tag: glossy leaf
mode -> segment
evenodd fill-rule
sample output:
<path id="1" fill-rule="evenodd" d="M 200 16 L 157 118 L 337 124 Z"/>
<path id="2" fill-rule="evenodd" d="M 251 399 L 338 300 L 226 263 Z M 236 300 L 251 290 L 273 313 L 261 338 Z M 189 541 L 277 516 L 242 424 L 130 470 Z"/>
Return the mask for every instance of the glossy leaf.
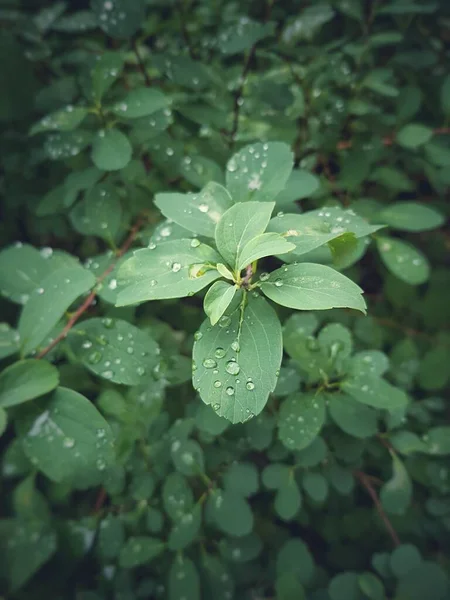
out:
<path id="1" fill-rule="evenodd" d="M 376 376 L 363 373 L 359 373 L 352 376 L 344 381 L 341 386 L 342 390 L 346 392 L 357 401 L 379 409 L 394 410 L 406 407 L 408 400 L 406 394 L 401 390 L 393 386 L 386 381 Z"/>
<path id="2" fill-rule="evenodd" d="M 264 257 L 283 254 L 293 251 L 297 247 L 292 243 L 287 241 L 280 235 L 276 233 L 263 233 L 250 240 L 242 249 L 237 260 L 237 270 L 239 271 L 248 265 L 257 260 Z"/>
<path id="3" fill-rule="evenodd" d="M 394 203 L 383 209 L 379 216 L 380 219 L 392 227 L 396 229 L 413 232 L 430 230 L 441 226 L 445 220 L 442 214 L 436 210 L 428 206 L 415 202 L 402 202 L 400 203 Z"/>
<path id="4" fill-rule="evenodd" d="M 166 107 L 167 105 L 167 100 L 164 94 L 160 90 L 144 87 L 139 87 L 131 91 L 113 106 L 112 110 L 119 118 L 126 119 L 130 119 L 148 116 Z"/>
<path id="5" fill-rule="evenodd" d="M 269 277 L 261 285 L 261 289 L 267 297 L 283 306 L 303 310 L 321 310 L 340 307 L 353 308 L 365 313 L 366 307 L 362 294 L 362 289 L 349 279 L 331 268 L 323 265 L 308 263 L 284 266 L 272 272 Z"/>
<path id="6" fill-rule="evenodd" d="M 206 314 L 210 319 L 211 325 L 215 325 L 223 315 L 232 301 L 237 291 L 237 287 L 224 281 L 216 281 L 209 289 L 204 300 L 204 309 Z"/>
<path id="7" fill-rule="evenodd" d="M 4 407 L 8 407 L 17 405 L 43 395 L 53 390 L 59 384 L 59 375 L 57 369 L 47 361 L 43 360 L 40 361 L 30 359 L 15 362 L 0 373 L 0 406 Z"/>
<path id="8" fill-rule="evenodd" d="M 377 245 L 382 261 L 391 273 L 406 283 L 413 285 L 419 285 L 425 282 L 429 278 L 430 268 L 427 258 L 411 244 L 395 238 L 381 237 L 377 239 Z"/>
<path id="9" fill-rule="evenodd" d="M 195 368 L 193 372 L 193 384 L 204 402 L 212 406 L 219 416 L 223 416 L 234 423 L 242 422 L 260 413 L 266 404 L 269 394 L 275 388 L 282 356 L 281 326 L 274 311 L 263 298 L 248 295 L 233 312 L 227 312 L 214 327 L 210 326 L 209 321 L 205 321 L 196 336 L 193 352 Z"/>
<path id="10" fill-rule="evenodd" d="M 146 565 L 160 554 L 162 553 L 165 547 L 165 544 L 162 540 L 148 536 L 141 536 L 143 535 L 129 537 L 121 549 L 119 557 L 119 563 L 122 568 L 129 569 L 135 568 L 141 565 Z"/>
<path id="11" fill-rule="evenodd" d="M 126 135 L 117 129 L 113 128 L 105 130 L 100 130 L 94 139 L 92 147 L 92 159 L 96 167 L 105 171 L 113 171 L 122 169 L 130 162 L 132 155 L 132 147 Z"/>
<path id="12" fill-rule="evenodd" d="M 213 266 L 220 261 L 220 257 L 211 247 L 193 240 L 184 239 L 164 242 L 158 244 L 150 243 L 149 248 L 136 251 L 133 256 L 124 262 L 119 269 L 117 278 L 118 284 L 118 295 L 117 306 L 136 304 L 144 301 L 165 298 L 178 298 L 194 294 L 221 276 Z"/>
<path id="13" fill-rule="evenodd" d="M 309 445 L 316 438 L 325 422 L 325 397 L 321 394 L 308 393 L 310 394 L 296 394 L 289 397 L 282 402 L 279 415 L 279 438 L 286 447 L 291 450 L 301 450 Z"/>

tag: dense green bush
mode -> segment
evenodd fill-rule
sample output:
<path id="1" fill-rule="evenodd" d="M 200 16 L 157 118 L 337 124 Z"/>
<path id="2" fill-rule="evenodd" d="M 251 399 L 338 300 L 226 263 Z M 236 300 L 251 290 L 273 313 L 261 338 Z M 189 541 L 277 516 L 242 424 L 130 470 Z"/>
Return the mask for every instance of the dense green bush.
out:
<path id="1" fill-rule="evenodd" d="M 450 597 L 447 550 L 450 542 L 448 368 L 450 275 L 445 266 L 450 237 L 444 228 L 450 168 L 450 84 L 449 65 L 450 7 L 445 0 L 240 0 L 93 0 L 84 2 L 0 0 L 0 135 L 2 209 L 0 271 L 2 323 L 0 327 L 0 456 L 1 460 L 0 593 L 11 599 L 128 600 L 154 598 L 193 600 L 269 599 L 286 600 L 443 600 Z"/>

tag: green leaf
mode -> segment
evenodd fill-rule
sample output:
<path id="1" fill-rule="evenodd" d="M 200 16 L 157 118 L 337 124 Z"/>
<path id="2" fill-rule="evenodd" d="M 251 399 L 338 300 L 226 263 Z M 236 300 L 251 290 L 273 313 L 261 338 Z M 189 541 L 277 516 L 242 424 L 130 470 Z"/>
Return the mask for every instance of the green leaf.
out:
<path id="1" fill-rule="evenodd" d="M 91 402 L 75 391 L 61 387 L 51 394 L 48 399 L 34 403 L 24 419 L 17 424 L 25 453 L 37 468 L 54 481 L 70 480 L 75 482 L 77 477 L 96 476 L 110 466 L 114 460 L 113 437 L 110 427 Z"/>
<path id="2" fill-rule="evenodd" d="M 17 362 L 6 368 L 0 375 L 0 406 L 7 407 L 14 406 L 33 399 L 51 391 L 59 384 L 59 374 L 57 369 L 47 361 L 43 360 L 40 361 L 29 359 Z"/>
<path id="3" fill-rule="evenodd" d="M 6 571 L 11 593 L 24 586 L 33 575 L 50 559 L 57 549 L 57 538 L 55 532 L 49 529 L 47 524 L 39 521 L 26 521 L 17 519 L 2 522 L 7 531 L 0 530 L 0 538 L 4 535 L 8 542 L 4 548 L 0 547 L 2 558 L 5 562 Z"/>
<path id="4" fill-rule="evenodd" d="M 275 388 L 282 355 L 281 326 L 274 311 L 263 298 L 248 295 L 243 297 L 238 308 L 225 314 L 214 327 L 210 326 L 209 321 L 205 321 L 196 335 L 193 352 L 194 367 L 193 376 L 193 385 L 199 392 L 203 402 L 211 405 L 218 415 L 223 416 L 233 423 L 243 422 L 261 412 L 267 402 L 268 396 Z"/>
<path id="5" fill-rule="evenodd" d="M 420 363 L 418 378 L 420 387 L 423 389 L 431 391 L 445 388 L 450 377 L 448 366 L 448 345 L 436 343 L 436 345 L 425 353 Z"/>
<path id="6" fill-rule="evenodd" d="M 209 237 L 214 237 L 216 225 L 219 221 L 224 213 L 232 206 L 232 200 L 227 190 L 215 182 L 208 183 L 198 194 L 161 193 L 156 195 L 154 201 L 157 206 L 165 216 L 186 229 L 195 233 Z"/>
<path id="7" fill-rule="evenodd" d="M 430 128 L 420 124 L 413 124 L 408 124 L 401 128 L 396 137 L 397 142 L 403 147 L 413 149 L 417 148 L 423 145 L 431 139 L 433 135 L 433 130 Z"/>
<path id="8" fill-rule="evenodd" d="M 293 164 L 293 154 L 288 145 L 280 142 L 250 144 L 241 150 L 228 161 L 226 171 L 226 186 L 235 202 L 257 201 L 262 202 L 272 202 L 284 188 L 292 170 Z"/>
<path id="9" fill-rule="evenodd" d="M 133 0 L 133 4 L 125 0 L 113 0 L 109 1 L 101 0 L 91 0 L 91 8 L 97 19 L 99 26 L 110 36 L 116 38 L 131 38 L 142 25 L 145 15 L 145 11 L 146 3 L 142 0 Z"/>
<path id="10" fill-rule="evenodd" d="M 301 507 L 302 501 L 301 493 L 295 480 L 292 474 L 291 474 L 280 487 L 279 487 L 275 497 L 274 509 L 278 516 L 285 521 L 290 521 L 297 515 Z"/>
<path id="11" fill-rule="evenodd" d="M 380 491 L 380 499 L 384 508 L 388 513 L 398 515 L 403 515 L 409 506 L 412 495 L 412 485 L 410 477 L 403 463 L 396 454 L 391 451 L 392 463 L 392 477 L 388 482 L 384 484 Z"/>
<path id="12" fill-rule="evenodd" d="M 196 539 L 198 535 L 202 520 L 202 512 L 200 504 L 196 504 L 191 510 L 184 513 L 174 525 L 169 534 L 168 541 L 168 548 L 173 551 L 182 550 L 192 544 Z"/>
<path id="13" fill-rule="evenodd" d="M 71 330 L 68 340 L 71 351 L 90 371 L 112 382 L 124 385 L 139 385 L 146 381 L 154 368 L 160 361 L 160 349 L 150 335 L 124 320 L 108 318 L 92 318 L 78 324 Z"/>
<path id="14" fill-rule="evenodd" d="M 379 214 L 379 218 L 395 229 L 414 232 L 431 230 L 441 226 L 445 220 L 443 215 L 436 210 L 426 205 L 415 202 L 399 202 L 391 204 L 387 207 Z"/>
<path id="15" fill-rule="evenodd" d="M 341 430 L 351 436 L 363 439 L 374 436 L 378 432 L 377 421 L 377 414 L 373 409 L 359 402 L 350 396 L 341 393 L 329 395 L 329 409 L 331 417 Z"/>
<path id="16" fill-rule="evenodd" d="M 269 277 L 260 286 L 265 295 L 278 304 L 300 310 L 321 310 L 340 307 L 357 309 L 365 314 L 366 307 L 361 288 L 342 274 L 327 266 L 310 263 L 304 263 L 285 266 L 272 272 Z"/>
<path id="17" fill-rule="evenodd" d="M 428 450 L 430 454 L 443 456 L 450 454 L 450 426 L 437 426 L 429 430 L 423 439 L 428 446 Z"/>
<path id="18" fill-rule="evenodd" d="M 118 295 L 117 306 L 123 306 L 151 300 L 166 298 L 177 298 L 192 295 L 221 276 L 213 266 L 220 261 L 220 256 L 208 245 L 200 243 L 196 240 L 183 239 L 164 242 L 158 244 L 150 243 L 149 248 L 136 251 L 133 256 L 124 262 L 118 270 Z"/>
<path id="19" fill-rule="evenodd" d="M 194 500 L 192 491 L 187 482 L 186 478 L 177 472 L 173 472 L 166 477 L 163 484 L 162 497 L 163 505 L 166 512 L 173 521 L 178 522 L 182 519 L 185 514 L 192 513 L 194 505 Z"/>
<path id="20" fill-rule="evenodd" d="M 71 159 L 76 156 L 86 147 L 92 142 L 92 132 L 79 129 L 72 131 L 51 133 L 45 140 L 44 149 L 46 156 L 51 160 L 62 160 Z"/>
<path id="21" fill-rule="evenodd" d="M 207 511 L 217 528 L 224 533 L 231 536 L 240 537 L 248 535 L 253 530 L 253 514 L 248 503 L 242 495 L 233 491 L 216 489 L 208 498 Z"/>
<path id="22" fill-rule="evenodd" d="M 270 220 L 270 216 L 275 205 L 273 202 L 259 203 L 261 202 L 249 202 L 241 203 L 236 204 L 226 211 L 221 218 L 218 223 L 215 230 L 215 239 L 217 248 L 221 255 L 232 268 L 236 270 L 240 254 L 248 242 L 265 231 Z"/>
<path id="23" fill-rule="evenodd" d="M 3 296 L 13 302 L 24 304 L 28 301 L 30 295 L 39 285 L 42 280 L 48 273 L 50 269 L 48 261 L 43 254 L 33 247 L 29 245 L 19 243 L 5 248 L 0 254 L 0 289 Z"/>
<path id="24" fill-rule="evenodd" d="M 75 107 L 71 105 L 65 106 L 65 108 L 44 117 L 30 129 L 30 135 L 34 135 L 42 132 L 54 130 L 63 131 L 70 131 L 77 128 L 88 114 L 87 108 L 81 107 Z"/>
<path id="25" fill-rule="evenodd" d="M 164 551 L 165 547 L 165 543 L 161 540 L 150 536 L 133 536 L 128 538 L 125 544 L 120 551 L 119 559 L 119 563 L 122 568 L 129 569 L 135 568 L 142 565 L 146 565 Z"/>
<path id="26" fill-rule="evenodd" d="M 344 233 L 352 233 L 358 238 L 367 236 L 380 229 L 383 225 L 371 225 L 363 218 L 355 214 L 352 209 L 343 210 L 339 207 L 324 207 L 326 208 L 311 211 L 301 214 L 281 214 L 275 217 L 270 221 L 269 230 L 283 234 L 288 240 L 296 245 L 296 249 L 287 256 L 287 262 L 295 261 L 304 254 L 324 245 L 334 239 L 339 239 Z"/>
<path id="27" fill-rule="evenodd" d="M 382 376 L 389 368 L 389 359 L 385 354 L 377 350 L 367 350 L 355 353 L 351 360 L 350 370 L 357 375 L 364 372 L 370 375 Z"/>
<path id="28" fill-rule="evenodd" d="M 132 147 L 126 135 L 114 127 L 106 130 L 100 130 L 97 134 L 93 141 L 91 157 L 96 167 L 105 171 L 113 171 L 122 169 L 130 162 L 132 155 Z"/>
<path id="29" fill-rule="evenodd" d="M 375 408 L 388 410 L 390 411 L 398 409 L 405 408 L 408 403 L 408 399 L 405 393 L 377 376 L 364 373 L 356 373 L 348 379 L 344 380 L 341 385 L 341 389 L 346 392 L 357 401 Z"/>
<path id="30" fill-rule="evenodd" d="M 405 576 L 410 572 L 420 567 L 422 563 L 422 558 L 418 549 L 413 544 L 402 544 L 394 549 L 390 557 L 390 567 L 395 577 L 399 579 Z"/>
<path id="31" fill-rule="evenodd" d="M 98 104 L 102 101 L 103 96 L 110 88 L 117 79 L 123 69 L 124 63 L 124 55 L 117 51 L 107 51 L 100 54 L 96 55 L 92 65 L 89 65 L 86 78 L 82 83 L 87 95 L 94 103 Z"/>
<path id="32" fill-rule="evenodd" d="M 105 560 L 116 559 L 125 543 L 125 529 L 121 516 L 107 515 L 100 521 L 97 545 L 97 551 L 101 558 Z"/>
<path id="33" fill-rule="evenodd" d="M 341 600 L 344 598 L 347 600 L 364 600 L 360 590 L 358 580 L 358 574 L 348 571 L 337 575 L 332 578 L 328 586 L 328 592 L 330 600 Z"/>
<path id="34" fill-rule="evenodd" d="M 171 450 L 171 454 L 174 465 L 177 471 L 187 476 L 197 475 L 204 471 L 204 458 L 202 449 L 198 443 L 192 440 L 176 440 L 172 443 Z"/>
<path id="35" fill-rule="evenodd" d="M 200 578 L 196 567 L 193 561 L 184 556 L 179 555 L 174 558 L 169 572 L 168 583 L 168 591 L 167 600 L 179 600 L 184 597 L 187 600 L 200 600 L 201 596 L 200 589 Z"/>
<path id="36" fill-rule="evenodd" d="M 70 218 L 75 229 L 84 235 L 94 235 L 110 241 L 115 239 L 122 225 L 123 219 L 120 197 L 115 188 L 111 185 L 99 184 L 95 185 L 86 193 L 85 198 L 74 207 L 70 213 Z"/>
<path id="37" fill-rule="evenodd" d="M 298 538 L 292 537 L 284 543 L 278 554 L 276 562 L 276 571 L 278 576 L 287 573 L 293 573 L 302 584 L 307 585 L 311 580 L 313 576 L 315 568 L 313 559 L 306 544 Z"/>
<path id="38" fill-rule="evenodd" d="M 287 241 L 280 235 L 276 233 L 263 233 L 250 240 L 241 250 L 237 260 L 237 270 L 240 271 L 252 262 L 264 257 L 283 254 L 290 252 L 296 248 L 295 244 Z"/>
<path id="39" fill-rule="evenodd" d="M 333 18 L 335 12 L 328 2 L 321 2 L 314 5 L 303 8 L 300 15 L 295 18 L 287 25 L 282 34 L 282 38 L 283 42 L 290 45 L 294 45 L 302 40 L 311 41 L 314 36 L 321 30 L 322 26 Z"/>
<path id="40" fill-rule="evenodd" d="M 279 428 L 279 438 L 286 447 L 291 450 L 301 450 L 309 445 L 316 438 L 325 422 L 325 398 L 322 394 L 308 393 L 299 393 L 291 396 L 282 402 L 279 414 L 278 426 Z"/>
<path id="41" fill-rule="evenodd" d="M 211 324 L 215 325 L 223 315 L 232 301 L 238 288 L 236 286 L 224 281 L 216 281 L 209 289 L 204 299 L 204 311 L 210 319 Z"/>
<path id="42" fill-rule="evenodd" d="M 305 590 L 293 573 L 285 573 L 278 577 L 275 583 L 276 595 L 276 600 L 306 600 Z"/>
<path id="43" fill-rule="evenodd" d="M 214 598 L 214 600 L 229 600 L 234 597 L 234 582 L 227 569 L 224 562 L 214 556 L 208 555 L 205 551 L 202 555 L 201 561 L 202 571 L 204 577 L 205 591 L 208 595 L 205 597 L 210 598 Z"/>
<path id="44" fill-rule="evenodd" d="M 327 497 L 328 493 L 328 485 L 327 481 L 324 476 L 320 473 L 312 472 L 306 472 L 303 476 L 302 480 L 302 484 L 304 489 L 308 495 L 314 502 L 321 503 L 325 501 Z"/>
<path id="45" fill-rule="evenodd" d="M 219 47 L 221 52 L 226 55 L 233 55 L 249 49 L 260 40 L 272 34 L 273 30 L 273 23 L 268 23 L 262 24 L 246 17 L 235 24 L 231 25 L 220 34 L 218 38 Z"/>
<path id="46" fill-rule="evenodd" d="M 259 487 L 258 472 L 255 466 L 251 463 L 235 462 L 225 472 L 223 480 L 225 489 L 230 490 L 245 497 L 248 497 L 257 493 Z"/>
<path id="47" fill-rule="evenodd" d="M 303 199 L 313 195 L 319 188 L 320 182 L 317 176 L 307 171 L 298 169 L 294 169 L 291 173 L 286 183 L 284 188 L 276 197 L 277 208 L 292 210 L 291 204 L 295 201 Z"/>
<path id="48" fill-rule="evenodd" d="M 20 344 L 20 337 L 17 331 L 13 329 L 6 323 L 0 323 L 0 360 L 7 357 L 19 352 Z"/>
<path id="49" fill-rule="evenodd" d="M 146 87 L 139 87 L 132 90 L 124 97 L 112 107 L 112 112 L 123 119 L 130 119 L 148 116 L 167 107 L 168 102 L 165 96 L 160 90 Z"/>
<path id="50" fill-rule="evenodd" d="M 430 272 L 430 267 L 427 258 L 418 250 L 410 244 L 399 239 L 386 237 L 380 237 L 376 239 L 377 245 L 382 261 L 391 273 L 406 283 L 413 285 L 419 285 L 428 280 Z"/>
<path id="51" fill-rule="evenodd" d="M 22 342 L 22 353 L 27 354 L 41 343 L 76 299 L 81 295 L 89 291 L 95 284 L 95 277 L 88 270 L 80 267 L 71 267 L 61 268 L 51 273 L 40 282 L 41 287 L 34 289 L 20 316 L 18 328 Z"/>

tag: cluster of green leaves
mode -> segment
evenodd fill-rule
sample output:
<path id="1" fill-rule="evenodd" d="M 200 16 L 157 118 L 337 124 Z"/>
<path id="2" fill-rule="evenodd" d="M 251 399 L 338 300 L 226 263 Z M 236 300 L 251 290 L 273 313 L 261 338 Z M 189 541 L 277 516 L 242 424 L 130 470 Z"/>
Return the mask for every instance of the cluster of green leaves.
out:
<path id="1" fill-rule="evenodd" d="M 450 154 L 450 83 L 447 42 L 450 13 L 445 0 L 342 0 L 267 2 L 218 0 L 92 0 L 79 7 L 60 1 L 4 0 L 0 2 L 0 124 L 2 223 L 0 227 L 0 458 L 2 482 L 0 533 L 0 593 L 18 600 L 48 597 L 84 600 L 155 598 L 174 600 L 275 598 L 279 600 L 399 600 L 446 599 L 450 593 L 446 548 L 450 542 L 448 389 L 449 302 L 450 279 L 445 264 Z"/>

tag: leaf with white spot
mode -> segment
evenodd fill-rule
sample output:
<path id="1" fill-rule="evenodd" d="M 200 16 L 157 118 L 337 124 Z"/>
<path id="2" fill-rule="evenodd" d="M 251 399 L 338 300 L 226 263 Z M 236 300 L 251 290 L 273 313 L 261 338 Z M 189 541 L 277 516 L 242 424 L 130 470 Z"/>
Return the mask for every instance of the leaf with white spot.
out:
<path id="1" fill-rule="evenodd" d="M 260 413 L 263 409 L 271 392 L 275 389 L 282 356 L 281 326 L 275 312 L 263 298 L 245 293 L 238 307 L 226 313 L 213 328 L 207 319 L 196 334 L 193 352 L 194 367 L 193 376 L 193 384 L 206 404 L 210 404 L 219 416 L 223 416 L 233 423 L 243 422 Z"/>
<path id="2" fill-rule="evenodd" d="M 126 253 L 118 259 L 114 253 L 108 251 L 107 253 L 89 258 L 85 263 L 85 268 L 91 271 L 97 279 L 101 277 L 101 281 L 97 286 L 98 295 L 101 299 L 110 304 L 116 304 L 118 293 L 118 280 L 117 282 L 118 270 L 122 263 L 133 255 L 132 250 Z M 109 269 L 107 277 L 101 276 Z M 115 265 L 113 269 L 111 265 Z"/>
<path id="3" fill-rule="evenodd" d="M 340 393 L 341 394 L 332 394 L 328 395 L 330 416 L 342 431 L 354 437 L 364 439 L 374 436 L 378 432 L 377 421 L 377 413 L 373 408 L 364 405 L 348 395 Z"/>
<path id="4" fill-rule="evenodd" d="M 114 38 L 131 38 L 142 25 L 145 15 L 146 2 L 143 0 L 133 0 L 133 3 L 128 0 L 91 0 L 91 8 L 97 19 L 98 25 L 102 28 L 105 33 Z"/>
<path id="5" fill-rule="evenodd" d="M 343 307 L 355 309 L 365 313 L 366 307 L 362 294 L 362 289 L 347 277 L 327 266 L 310 263 L 303 263 L 285 266 L 272 272 L 266 280 L 260 286 L 265 295 L 278 304 L 300 310 L 320 310 Z"/>
<path id="6" fill-rule="evenodd" d="M 117 306 L 123 306 L 151 300 L 170 298 L 178 298 L 194 294 L 221 276 L 213 266 L 220 261 L 220 256 L 210 247 L 195 239 L 191 240 L 182 239 L 150 245 L 148 249 L 142 249 L 135 252 L 133 256 L 124 262 L 118 270 L 118 286 L 119 292 Z"/>
<path id="7" fill-rule="evenodd" d="M 25 304 L 28 299 L 30 294 L 39 286 L 41 281 L 49 272 L 49 265 L 43 254 L 33 247 L 29 245 L 17 244 L 6 248 L 0 252 L 0 291 L 3 297 L 20 304 Z"/>
<path id="8" fill-rule="evenodd" d="M 7 357 L 12 355 L 18 353 L 20 348 L 20 335 L 6 323 L 0 323 L 0 360 Z"/>
<path id="9" fill-rule="evenodd" d="M 215 325 L 225 312 L 235 296 L 237 290 L 236 286 L 222 280 L 220 281 L 216 281 L 209 289 L 204 299 L 204 308 L 205 312 L 210 319 L 212 325 Z"/>
<path id="10" fill-rule="evenodd" d="M 172 443 L 171 450 L 171 456 L 176 470 L 187 476 L 197 475 L 204 471 L 204 458 L 202 449 L 198 443 L 192 440 L 176 440 Z"/>
<path id="11" fill-rule="evenodd" d="M 122 568 L 127 569 L 135 568 L 142 565 L 146 565 L 164 551 L 166 544 L 162 540 L 148 536 L 133 536 L 128 538 L 121 550 L 119 557 L 119 563 Z"/>
<path id="12" fill-rule="evenodd" d="M 295 244 L 289 242 L 282 236 L 280 234 L 268 232 L 257 236 L 251 240 L 243 247 L 238 256 L 237 261 L 237 270 L 240 271 L 245 267 L 258 259 L 269 256 L 273 256 L 288 253 L 292 251 L 296 248 Z"/>
<path id="13" fill-rule="evenodd" d="M 249 144 L 237 153 L 228 161 L 226 171 L 226 186 L 235 202 L 257 201 L 262 202 L 272 202 L 285 186 L 293 168 L 293 154 L 288 145 L 280 142 Z"/>
<path id="14" fill-rule="evenodd" d="M 87 109 L 83 107 L 75 107 L 69 104 L 67 107 L 44 117 L 30 129 L 30 135 L 34 135 L 42 132 L 54 130 L 63 131 L 70 131 L 78 127 L 87 115 L 88 113 Z"/>
<path id="15" fill-rule="evenodd" d="M 97 134 L 93 141 L 91 157 L 96 167 L 105 171 L 113 171 L 122 169 L 130 162 L 132 155 L 132 147 L 126 135 L 117 129 L 113 128 L 105 130 L 100 130 Z"/>
<path id="16" fill-rule="evenodd" d="M 384 237 L 380 237 L 376 240 L 380 256 L 387 269 L 394 275 L 406 283 L 413 285 L 419 285 L 428 280 L 430 273 L 430 266 L 426 257 L 412 245 L 404 241 L 394 238 Z"/>
<path id="17" fill-rule="evenodd" d="M 40 286 L 32 292 L 28 301 L 22 311 L 19 321 L 18 330 L 21 338 L 23 354 L 27 354 L 39 345 L 42 341 L 55 326 L 66 311 L 79 296 L 89 291 L 95 284 L 95 277 L 87 270 L 80 266 L 62 268 L 52 272 L 40 282 Z"/>
<path id="18" fill-rule="evenodd" d="M 423 438 L 424 442 L 426 442 L 428 448 L 428 452 L 433 455 L 442 456 L 450 454 L 450 426 L 438 426 L 430 429 Z"/>
<path id="19" fill-rule="evenodd" d="M 238 537 L 242 537 L 247 535 L 252 531 L 254 521 L 252 511 L 248 502 L 242 495 L 231 490 L 223 490 L 216 488 L 209 496 L 206 509 L 208 515 L 218 529 L 229 536 Z"/>
<path id="20" fill-rule="evenodd" d="M 386 381 L 377 376 L 359 372 L 352 375 L 341 383 L 341 389 L 346 392 L 357 401 L 379 409 L 394 410 L 404 408 L 408 403 L 408 399 L 404 391 L 391 385 Z"/>
<path id="21" fill-rule="evenodd" d="M 298 393 L 290 396 L 282 402 L 280 409 L 278 422 L 279 432 L 279 438 L 286 447 L 290 450 L 301 450 L 309 445 L 318 435 L 325 422 L 325 398 L 323 394 L 318 394 L 312 393 L 302 394 Z"/>
<path id="22" fill-rule="evenodd" d="M 72 390 L 60 387 L 47 398 L 27 406 L 28 411 L 18 423 L 19 434 L 25 453 L 37 468 L 54 481 L 76 481 L 77 477 L 98 476 L 114 462 L 113 436 L 110 426 L 90 401 L 80 394 Z"/>
<path id="23" fill-rule="evenodd" d="M 265 231 L 269 222 L 271 214 L 275 205 L 273 202 L 262 203 L 258 202 L 237 203 L 224 213 L 217 225 L 215 231 L 215 238 L 217 249 L 226 261 L 232 268 L 237 270 L 238 259 L 243 249 L 251 240 Z"/>
<path id="24" fill-rule="evenodd" d="M 124 65 L 124 55 L 115 49 L 114 51 L 106 51 L 99 54 L 94 57 L 93 64 L 88 66 L 85 74 L 81 79 L 81 84 L 86 95 L 89 98 L 96 104 L 100 103 L 104 94 L 107 92 L 120 75 Z"/>
<path id="25" fill-rule="evenodd" d="M 84 131 L 79 129 L 74 131 L 60 132 L 51 133 L 46 139 L 44 145 L 44 152 L 50 160 L 63 160 L 70 159 L 77 155 L 92 142 L 92 138 L 93 136 L 91 131 Z"/>
<path id="26" fill-rule="evenodd" d="M 126 385 L 138 385 L 148 378 L 154 367 L 158 364 L 160 351 L 158 346 L 149 334 L 123 320 L 108 318 L 92 318 L 78 324 L 72 329 L 67 339 L 72 352 L 91 372 L 115 383 Z"/>
<path id="27" fill-rule="evenodd" d="M 59 374 L 57 368 L 45 360 L 39 360 L 27 359 L 15 363 L 6 368 L 0 375 L 0 406 L 4 407 L 8 407 L 17 405 L 43 395 L 53 390 L 59 384 Z"/>
<path id="28" fill-rule="evenodd" d="M 357 238 L 364 237 L 373 233 L 384 226 L 381 225 L 369 225 L 363 218 L 356 215 L 351 211 L 344 210 L 338 207 L 329 207 L 319 210 L 310 211 L 300 214 L 282 214 L 273 218 L 270 222 L 268 229 L 284 235 L 287 240 L 295 244 L 296 248 L 286 258 L 286 262 L 293 262 L 299 259 L 302 255 L 322 246 L 327 243 L 347 233 L 353 233 Z"/>
<path id="29" fill-rule="evenodd" d="M 201 600 L 200 583 L 200 577 L 196 565 L 192 560 L 182 555 L 176 555 L 172 563 L 168 576 L 168 587 L 167 600 Z"/>
<path id="30" fill-rule="evenodd" d="M 231 197 L 225 188 L 215 182 L 211 182 L 204 187 L 198 194 L 162 193 L 157 194 L 154 201 L 157 207 L 160 209 L 164 216 L 191 232 L 213 238 L 215 233 L 215 229 L 222 216 L 233 204 Z"/>
<path id="31" fill-rule="evenodd" d="M 168 546 L 170 550 L 175 551 L 182 550 L 187 547 L 195 541 L 198 535 L 202 520 L 202 510 L 200 504 L 196 504 L 191 510 L 184 513 L 177 522 L 175 522 L 168 536 Z"/>
<path id="32" fill-rule="evenodd" d="M 130 119 L 148 116 L 167 107 L 168 102 L 166 96 L 159 90 L 155 88 L 142 87 L 138 87 L 119 100 L 112 108 L 112 112 L 123 119 Z"/>
<path id="33" fill-rule="evenodd" d="M 271 35 L 274 29 L 273 23 L 267 23 L 263 24 L 243 16 L 237 23 L 231 25 L 220 33 L 218 37 L 218 43 L 220 51 L 226 55 L 233 55 L 248 50 L 259 41 Z"/>
<path id="34" fill-rule="evenodd" d="M 444 216 L 437 210 L 426 205 L 416 202 L 397 202 L 390 205 L 381 211 L 378 218 L 390 226 L 396 229 L 413 232 L 427 231 L 441 226 L 445 220 Z"/>
<path id="35" fill-rule="evenodd" d="M 112 239 L 114 240 L 123 223 L 123 219 L 122 208 L 119 195 L 114 186 L 100 183 L 91 188 L 86 194 L 83 200 L 77 204 L 71 211 L 69 215 L 73 226 L 76 230 L 84 235 L 94 235 L 110 241 Z"/>

